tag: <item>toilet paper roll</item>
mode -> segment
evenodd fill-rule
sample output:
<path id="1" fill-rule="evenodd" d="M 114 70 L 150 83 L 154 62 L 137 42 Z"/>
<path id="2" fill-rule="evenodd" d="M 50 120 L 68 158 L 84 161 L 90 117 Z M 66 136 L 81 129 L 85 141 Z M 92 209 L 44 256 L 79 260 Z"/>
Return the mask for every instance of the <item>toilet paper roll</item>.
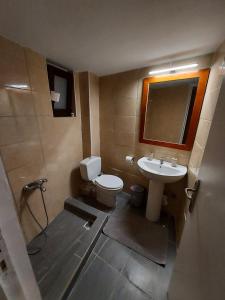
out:
<path id="1" fill-rule="evenodd" d="M 134 157 L 132 156 L 126 156 L 126 162 L 130 164 L 133 164 L 134 162 Z"/>

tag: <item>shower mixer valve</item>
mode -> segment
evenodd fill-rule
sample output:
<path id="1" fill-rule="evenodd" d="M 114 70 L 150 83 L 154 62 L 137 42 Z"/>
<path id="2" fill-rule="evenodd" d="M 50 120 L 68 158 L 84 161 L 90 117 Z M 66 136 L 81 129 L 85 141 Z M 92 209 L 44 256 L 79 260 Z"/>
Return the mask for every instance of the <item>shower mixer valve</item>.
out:
<path id="1" fill-rule="evenodd" d="M 45 193 L 46 189 L 43 185 L 44 183 L 48 181 L 47 178 L 43 178 L 39 179 L 29 183 L 23 187 L 23 191 L 32 191 L 36 189 L 40 189 L 43 193 L 44 191 Z"/>

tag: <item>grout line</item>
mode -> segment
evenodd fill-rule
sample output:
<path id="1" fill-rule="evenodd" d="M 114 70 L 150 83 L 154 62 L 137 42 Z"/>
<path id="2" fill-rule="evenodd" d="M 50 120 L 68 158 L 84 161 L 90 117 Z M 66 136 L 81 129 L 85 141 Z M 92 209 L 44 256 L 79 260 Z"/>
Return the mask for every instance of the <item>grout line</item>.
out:
<path id="1" fill-rule="evenodd" d="M 98 259 L 99 259 L 106 264 L 112 269 L 116 271 L 120 274 L 121 272 L 113 266 L 100 256 L 96 254 L 95 254 Z"/>
<path id="2" fill-rule="evenodd" d="M 149 294 L 143 290 L 138 286 L 131 281 L 130 279 L 125 276 L 124 276 L 128 281 L 129 283 L 135 287 L 144 294 L 149 297 L 151 297 L 152 300 L 154 300 L 153 295 L 151 294 Z"/>
<path id="3" fill-rule="evenodd" d="M 100 252 L 103 248 L 109 239 L 107 236 L 106 239 L 100 247 L 97 253 L 95 250 L 94 248 L 93 250 L 93 254 L 94 252 L 97 256 L 99 252 L 100 254 Z M 97 246 L 97 243 L 96 244 Z"/>
<path id="4" fill-rule="evenodd" d="M 72 255 L 78 258 L 82 259 L 82 257 L 76 253 L 73 253 Z"/>
<path id="5" fill-rule="evenodd" d="M 122 275 L 121 273 L 115 281 L 115 285 L 110 295 L 108 300 L 111 300 L 115 293 L 117 284 L 119 280 L 122 276 Z"/>
<path id="6" fill-rule="evenodd" d="M 94 257 L 93 259 L 89 264 L 84 272 L 83 272 L 82 276 L 80 276 L 81 274 L 78 276 L 78 278 L 77 282 L 80 282 L 78 281 L 82 279 L 82 278 L 87 272 L 91 266 L 94 262 L 97 256 L 97 255 L 93 253 Z M 89 256 L 85 264 L 86 264 L 88 260 L 90 257 L 91 256 Z"/>

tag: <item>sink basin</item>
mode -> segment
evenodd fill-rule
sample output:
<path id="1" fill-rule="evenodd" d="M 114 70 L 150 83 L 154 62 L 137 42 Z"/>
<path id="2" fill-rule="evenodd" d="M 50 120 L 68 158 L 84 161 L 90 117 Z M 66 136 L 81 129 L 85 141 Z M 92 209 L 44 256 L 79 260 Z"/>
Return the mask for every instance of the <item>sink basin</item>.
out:
<path id="1" fill-rule="evenodd" d="M 163 164 L 160 164 L 160 160 L 154 159 L 150 160 L 146 157 L 142 157 L 144 158 L 139 159 L 137 163 L 140 171 L 143 175 L 149 179 L 149 187 L 147 204 L 146 211 L 146 218 L 154 222 L 158 221 L 160 216 L 161 206 L 164 188 L 165 183 L 172 183 L 180 180 L 185 176 L 187 172 L 187 168 L 181 165 L 177 165 L 174 167 L 169 162 L 163 162 Z"/>
<path id="2" fill-rule="evenodd" d="M 149 160 L 148 158 L 144 157 L 140 159 L 139 159 L 137 163 L 140 170 L 146 177 L 152 180 L 156 180 L 165 183 L 170 183 L 178 181 L 184 177 L 187 172 L 187 168 L 185 166 L 177 165 L 176 167 L 172 167 L 170 163 L 166 162 L 165 162 L 161 165 L 160 166 L 160 161 L 156 159 Z"/>

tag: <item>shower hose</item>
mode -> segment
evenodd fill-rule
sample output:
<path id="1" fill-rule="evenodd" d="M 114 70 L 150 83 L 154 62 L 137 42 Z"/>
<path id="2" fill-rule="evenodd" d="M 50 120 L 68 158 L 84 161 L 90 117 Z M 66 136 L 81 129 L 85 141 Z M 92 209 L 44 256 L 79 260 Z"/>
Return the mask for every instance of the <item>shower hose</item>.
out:
<path id="1" fill-rule="evenodd" d="M 38 234 L 34 239 L 35 239 L 42 235 L 46 238 L 45 239 L 44 245 L 40 246 L 30 247 L 32 246 L 27 246 L 27 249 L 28 255 L 34 255 L 40 252 L 43 248 L 47 240 L 47 235 L 46 230 L 49 224 L 49 219 L 47 211 L 44 197 L 43 192 L 46 190 L 41 187 L 39 188 L 41 193 L 42 202 L 45 213 L 46 219 L 46 226 L 44 227 L 42 226 L 34 214 L 27 200 L 25 202 L 27 208 L 30 214 L 40 229 L 41 230 Z"/>

